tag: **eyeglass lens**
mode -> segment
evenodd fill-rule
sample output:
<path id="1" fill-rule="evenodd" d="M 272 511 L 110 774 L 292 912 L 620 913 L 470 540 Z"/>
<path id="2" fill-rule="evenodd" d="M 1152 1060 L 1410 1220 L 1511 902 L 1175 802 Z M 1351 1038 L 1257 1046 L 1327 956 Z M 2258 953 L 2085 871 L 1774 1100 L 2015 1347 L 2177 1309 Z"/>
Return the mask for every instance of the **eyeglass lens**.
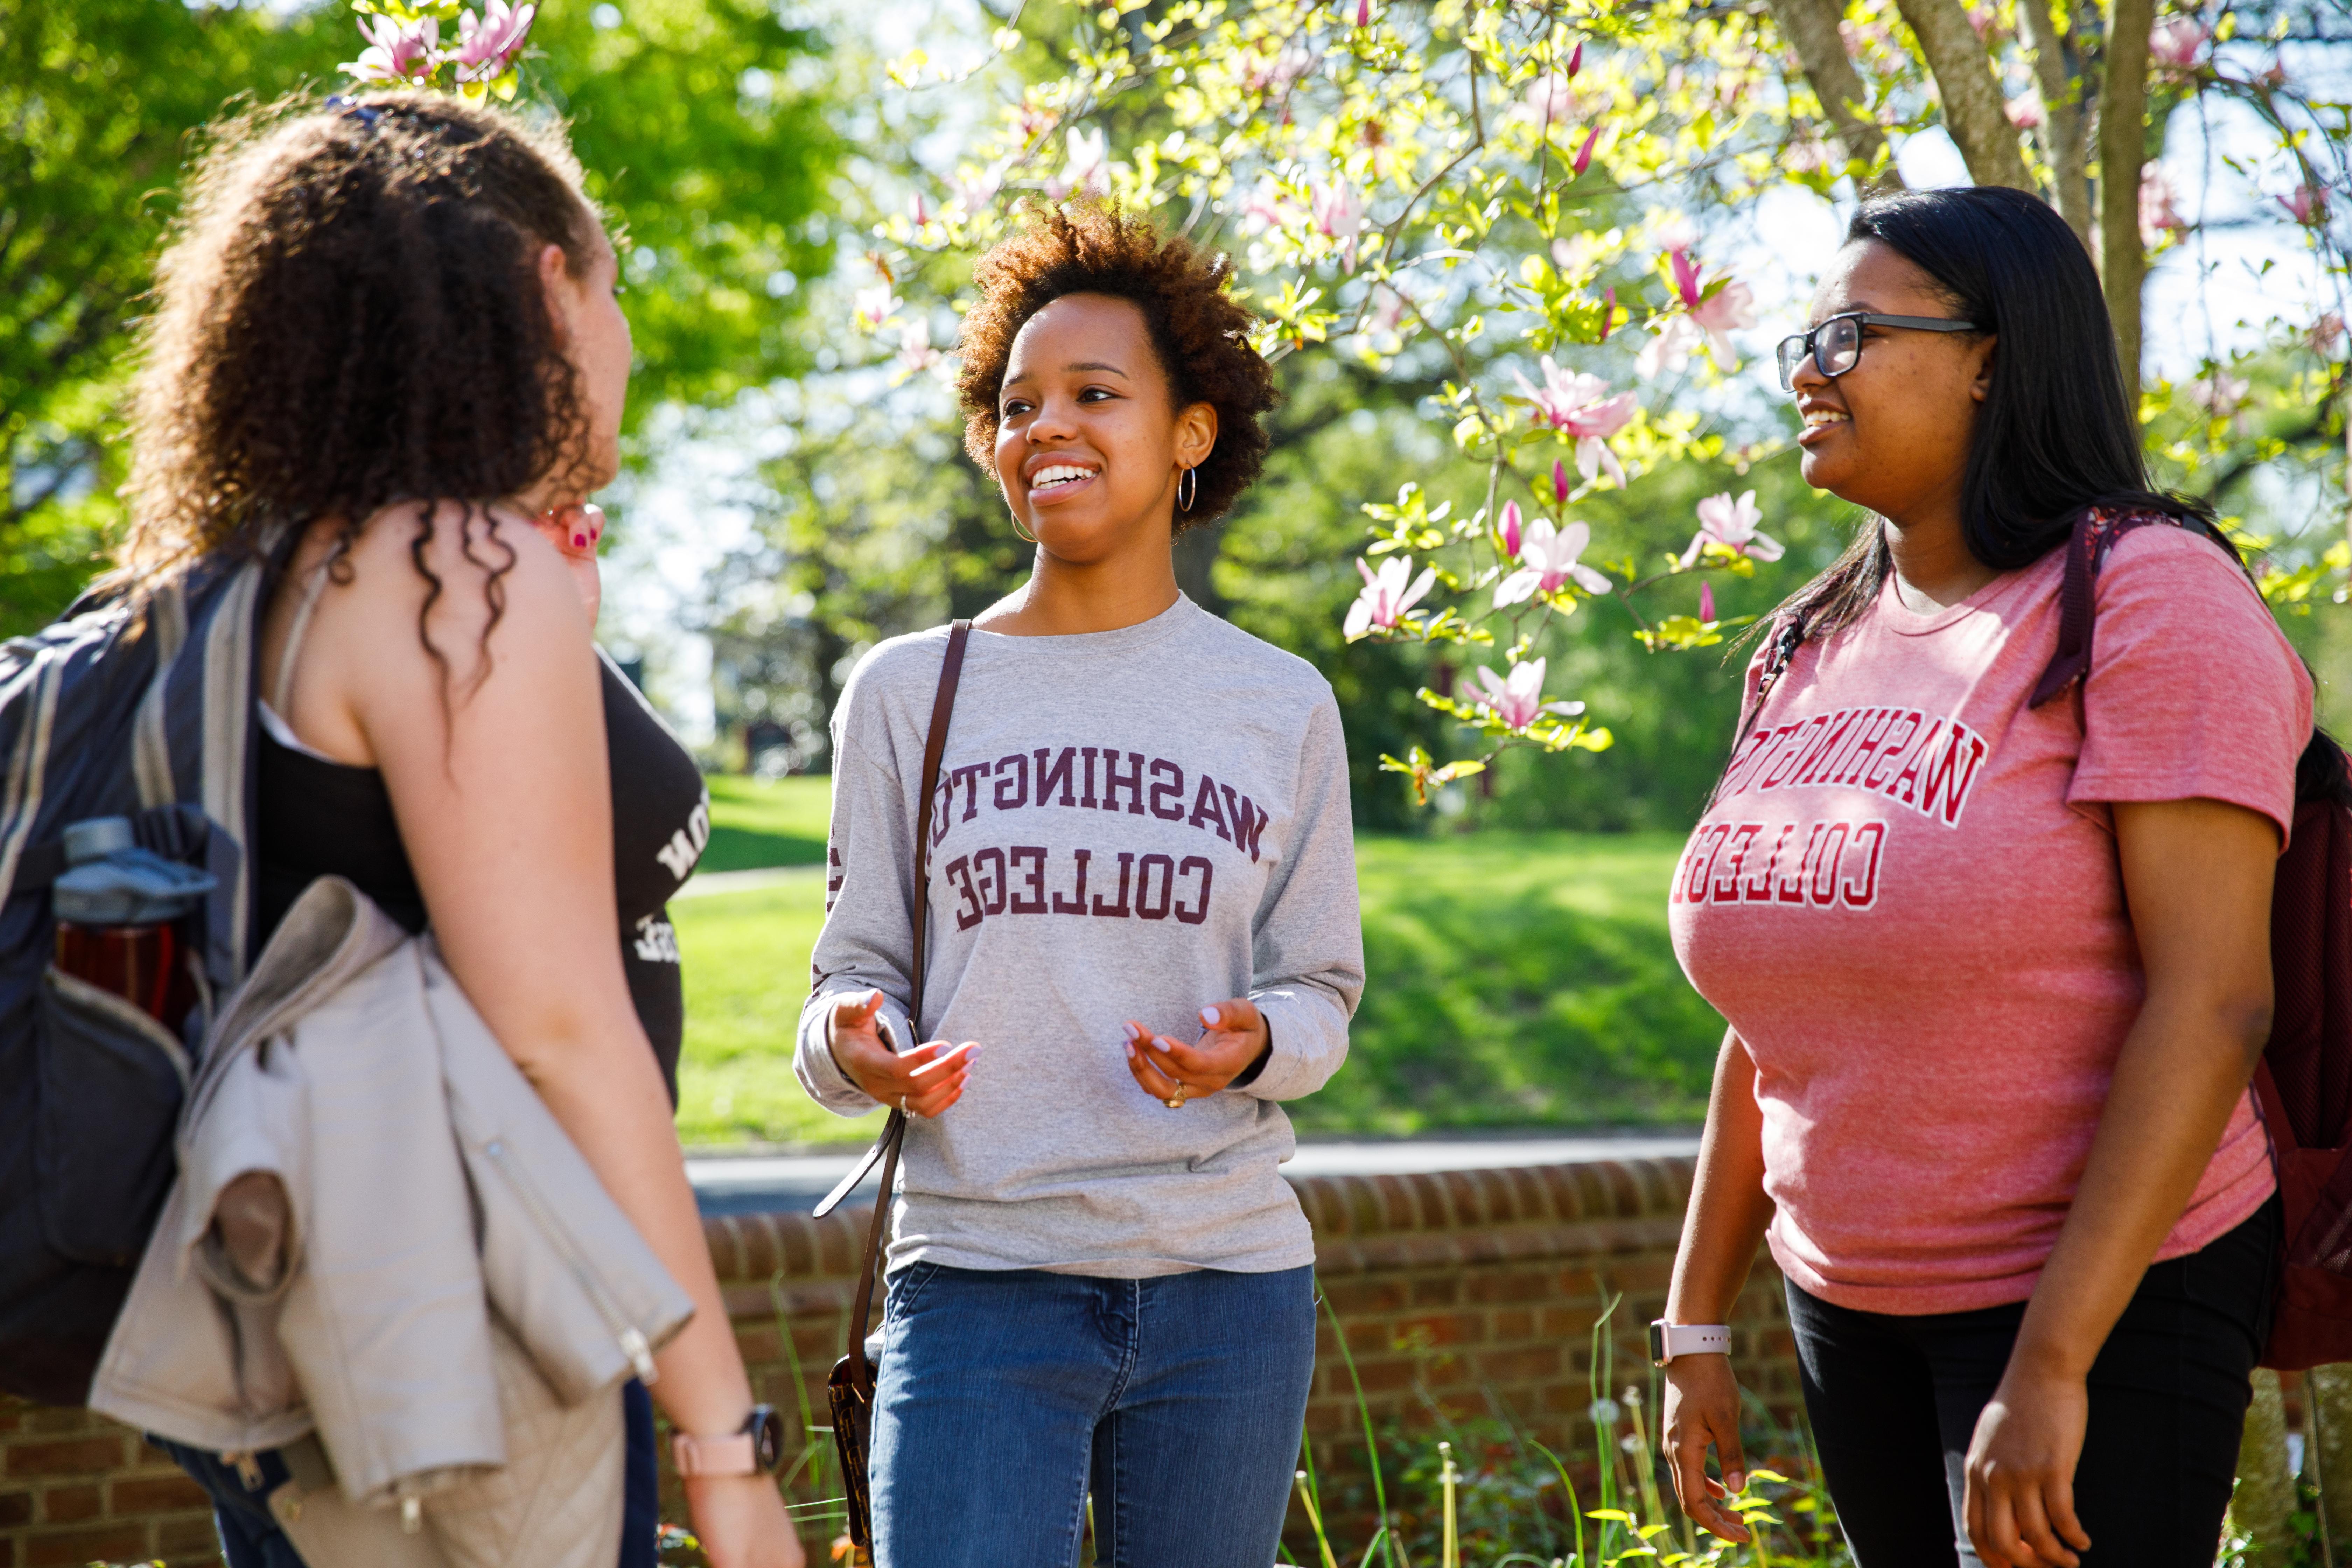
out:
<path id="1" fill-rule="evenodd" d="M 1840 316 L 1823 323 L 1810 334 L 1787 337 L 1778 345 L 1778 361 L 1782 390 L 1793 391 L 1793 379 L 1810 343 L 1816 366 L 1824 376 L 1836 377 L 1853 369 L 1859 359 L 1861 322 L 1853 319 Z"/>

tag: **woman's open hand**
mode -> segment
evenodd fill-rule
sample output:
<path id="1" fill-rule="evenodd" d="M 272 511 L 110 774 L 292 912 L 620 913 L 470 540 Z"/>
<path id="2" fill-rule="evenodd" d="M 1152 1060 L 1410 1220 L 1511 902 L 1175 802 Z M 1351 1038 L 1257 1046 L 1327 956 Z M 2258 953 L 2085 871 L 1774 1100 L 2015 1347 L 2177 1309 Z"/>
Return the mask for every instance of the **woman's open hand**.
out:
<path id="1" fill-rule="evenodd" d="M 1126 1024 L 1128 1065 L 1139 1084 L 1155 1099 L 1174 1106 L 1217 1092 L 1255 1062 L 1270 1047 L 1270 1033 L 1259 1010 L 1246 999 L 1231 999 L 1202 1009 L 1200 1017 L 1205 1032 L 1196 1043 L 1188 1047 L 1132 1019 Z"/>
<path id="2" fill-rule="evenodd" d="M 862 1091 L 881 1103 L 912 1116 L 936 1118 L 960 1099 L 981 1046 L 973 1041 L 950 1047 L 944 1040 L 928 1043 L 903 1053 L 893 1052 L 881 1037 L 876 1020 L 885 994 L 877 989 L 861 1001 L 836 1004 L 828 1032 L 828 1043 L 837 1066 Z"/>
<path id="3" fill-rule="evenodd" d="M 1750 1540 L 1749 1531 L 1721 1500 L 1745 1487 L 1746 1467 L 1739 1436 L 1740 1391 L 1727 1354 L 1676 1355 L 1665 1369 L 1664 1444 L 1677 1496 L 1685 1513 L 1696 1523 L 1721 1539 L 1744 1543 Z M 1706 1452 L 1714 1447 L 1725 1479 L 1719 1482 L 1706 1476 Z"/>
<path id="4" fill-rule="evenodd" d="M 2073 1480 L 2085 1438 L 2089 1404 L 2084 1379 L 2079 1376 L 2022 1371 L 2014 1360 L 1979 1418 L 1966 1460 L 1965 1517 L 1969 1538 L 1988 1568 L 2077 1568 L 2079 1552 L 2092 1545 L 2074 1511 Z"/>

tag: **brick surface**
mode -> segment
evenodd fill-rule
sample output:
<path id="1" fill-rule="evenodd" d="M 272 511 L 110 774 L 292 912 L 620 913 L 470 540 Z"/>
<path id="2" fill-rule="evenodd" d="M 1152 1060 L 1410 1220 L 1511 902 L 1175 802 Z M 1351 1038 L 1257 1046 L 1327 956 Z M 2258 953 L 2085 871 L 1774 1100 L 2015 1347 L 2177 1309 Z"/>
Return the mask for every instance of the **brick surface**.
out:
<path id="1" fill-rule="evenodd" d="M 105 1511 L 103 1492 L 97 1483 L 47 1488 L 41 1494 L 41 1522 L 53 1524 L 81 1523 L 100 1518 Z"/>
<path id="2" fill-rule="evenodd" d="M 149 1531 L 143 1522 L 121 1522 L 87 1530 L 34 1532 L 24 1541 L 22 1561 L 26 1568 L 72 1568 L 93 1563 L 128 1563 L 146 1555 Z"/>
<path id="3" fill-rule="evenodd" d="M 117 1517 L 210 1510 L 207 1495 L 193 1479 L 175 1468 L 169 1474 L 118 1479 L 111 1486 L 108 1501 L 110 1511 Z"/>
<path id="4" fill-rule="evenodd" d="M 17 1442 L 0 1448 L 0 1472 L 12 1479 L 99 1475 L 123 1465 L 125 1444 L 121 1436 L 106 1436 L 58 1441 Z"/>

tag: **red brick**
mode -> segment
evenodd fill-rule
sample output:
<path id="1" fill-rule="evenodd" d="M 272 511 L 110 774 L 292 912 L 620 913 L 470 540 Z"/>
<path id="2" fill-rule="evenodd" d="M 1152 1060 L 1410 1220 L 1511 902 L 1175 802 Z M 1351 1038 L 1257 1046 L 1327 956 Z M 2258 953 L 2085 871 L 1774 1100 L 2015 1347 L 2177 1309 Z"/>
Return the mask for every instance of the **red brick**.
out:
<path id="1" fill-rule="evenodd" d="M 1397 1326 L 1395 1337 L 1400 1342 L 1425 1337 L 1425 1342 L 1435 1345 L 1477 1342 L 1485 1340 L 1486 1324 L 1483 1313 L 1458 1312 L 1448 1314 L 1425 1314 L 1402 1321 Z"/>
<path id="2" fill-rule="evenodd" d="M 1411 1303 L 1415 1307 L 1454 1304 L 1461 1300 L 1462 1281 L 1458 1274 L 1417 1277 L 1411 1281 Z"/>
<path id="3" fill-rule="evenodd" d="M 0 1450 L 0 1462 L 5 1462 L 5 1474 L 14 1477 L 85 1475 L 102 1473 L 123 1463 L 125 1445 L 120 1437 L 105 1436 L 66 1441 L 15 1444 Z"/>
<path id="4" fill-rule="evenodd" d="M 112 1512 L 118 1517 L 210 1509 L 210 1500 L 202 1488 L 184 1473 L 175 1471 L 172 1474 L 118 1479 L 111 1485 L 110 1500 Z"/>
<path id="5" fill-rule="evenodd" d="M 46 1407 L 33 1407 L 20 1426 L 23 1431 L 46 1435 L 90 1434 L 118 1432 L 122 1430 L 111 1423 L 85 1410 Z"/>
<path id="6" fill-rule="evenodd" d="M 35 1493 L 22 1491 L 0 1493 L 0 1528 L 26 1524 L 33 1518 Z"/>
<path id="7" fill-rule="evenodd" d="M 207 1513 L 197 1517 L 177 1517 L 164 1520 L 157 1525 L 155 1551 L 168 1560 L 189 1558 L 216 1563 L 219 1560 L 219 1540 L 212 1517 Z"/>
<path id="8" fill-rule="evenodd" d="M 146 1557 L 147 1533 L 144 1525 L 124 1522 L 94 1529 L 33 1535 L 25 1540 L 23 1559 L 26 1568 L 73 1568 L 91 1563 L 128 1563 Z"/>
<path id="9" fill-rule="evenodd" d="M 1392 1277 L 1333 1280 L 1323 1284 L 1323 1295 L 1331 1310 L 1345 1316 L 1395 1310 L 1408 1304 L 1405 1282 Z"/>
<path id="10" fill-rule="evenodd" d="M 93 1485 L 47 1488 L 41 1495 L 42 1521 L 48 1523 L 81 1523 L 101 1517 L 105 1511 L 100 1488 Z"/>

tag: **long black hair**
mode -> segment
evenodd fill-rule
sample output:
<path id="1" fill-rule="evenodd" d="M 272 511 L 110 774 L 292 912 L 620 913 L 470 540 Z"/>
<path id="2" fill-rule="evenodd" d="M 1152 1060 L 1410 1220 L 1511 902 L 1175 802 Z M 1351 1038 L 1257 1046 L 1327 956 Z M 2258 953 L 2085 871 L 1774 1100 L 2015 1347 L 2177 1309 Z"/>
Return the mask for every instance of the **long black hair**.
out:
<path id="1" fill-rule="evenodd" d="M 2060 216 L 2033 195 L 2005 186 L 1901 192 L 1865 200 L 1850 223 L 1845 242 L 1878 241 L 1906 258 L 1931 279 L 1954 312 L 1997 340 L 1990 380 L 1961 484 L 1963 541 L 1979 563 L 2002 572 L 2029 566 L 2066 542 L 2075 515 L 2092 504 L 2166 512 L 2220 539 L 2205 502 L 2151 489 L 2143 459 L 2137 413 L 2127 404 L 2112 324 L 2091 257 Z M 1828 634 L 1859 617 L 1875 601 L 1890 566 L 1881 520 L 1873 517 L 1839 561 L 1786 601 L 1765 623 L 1799 640 Z"/>

